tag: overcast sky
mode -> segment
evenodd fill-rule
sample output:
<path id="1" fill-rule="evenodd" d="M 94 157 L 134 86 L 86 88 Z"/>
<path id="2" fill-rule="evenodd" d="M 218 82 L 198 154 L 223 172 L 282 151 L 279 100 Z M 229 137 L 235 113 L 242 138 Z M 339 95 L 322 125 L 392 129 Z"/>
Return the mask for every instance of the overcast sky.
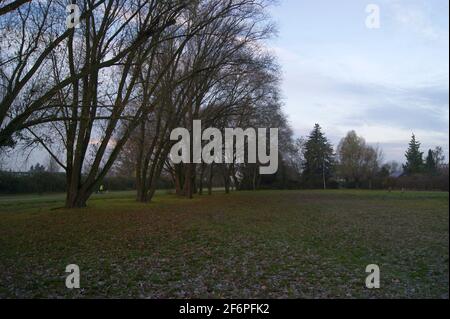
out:
<path id="1" fill-rule="evenodd" d="M 278 56 L 283 72 L 283 82 L 282 86 L 285 108 L 296 136 L 306 136 L 316 122 L 320 124 L 336 147 L 341 138 L 350 130 L 354 129 L 371 144 L 379 144 L 383 149 L 386 161 L 393 160 L 403 162 L 405 151 L 413 131 L 422 143 L 423 152 L 438 145 L 444 147 L 448 159 L 449 119 L 449 7 L 448 0 L 383 0 L 375 1 L 353 0 L 279 0 L 279 5 L 271 10 L 279 31 L 279 37 L 268 44 Z M 42 152 L 35 152 L 26 163 L 23 153 L 11 154 L 7 165 L 14 170 L 26 170 L 37 161 L 45 163 L 47 156 Z M 366 24 L 366 6 L 373 3 L 379 5 L 381 16 L 380 29 L 367 29 Z"/>
<path id="2" fill-rule="evenodd" d="M 350 130 L 354 129 L 370 143 L 379 144 L 383 148 L 386 160 L 404 161 L 404 153 L 413 131 L 422 143 L 424 151 L 439 145 L 443 146 L 448 156 L 449 122 L 449 37 L 448 0 L 386 0 L 374 1 L 352 0 L 335 1 L 329 0 L 282 0 L 272 11 L 279 30 L 279 38 L 269 44 L 279 57 L 283 72 L 283 92 L 285 107 L 296 135 L 307 135 L 315 123 L 321 124 L 325 132 L 335 145 Z M 366 7 L 369 3 L 379 5 L 381 17 L 380 29 L 367 29 L 366 24 Z"/>

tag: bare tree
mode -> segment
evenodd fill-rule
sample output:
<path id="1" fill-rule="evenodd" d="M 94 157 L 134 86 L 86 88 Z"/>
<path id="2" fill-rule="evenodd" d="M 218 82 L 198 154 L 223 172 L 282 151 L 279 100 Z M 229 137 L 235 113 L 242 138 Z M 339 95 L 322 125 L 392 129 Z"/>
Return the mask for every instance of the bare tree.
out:
<path id="1" fill-rule="evenodd" d="M 381 164 L 383 156 L 381 151 L 378 147 L 374 147 L 367 145 L 365 140 L 357 135 L 355 131 L 350 131 L 346 137 L 342 139 L 338 147 L 339 165 L 339 174 L 349 183 L 354 183 L 355 187 L 357 188 L 361 187 L 361 183 L 365 181 L 369 183 L 369 187 L 371 188 L 373 179 L 381 167 Z"/>
<path id="2" fill-rule="evenodd" d="M 25 129 L 44 123 L 68 120 L 61 108 L 69 108 L 74 105 L 61 103 L 61 94 L 72 89 L 82 80 L 103 69 L 110 68 L 121 63 L 131 53 L 135 54 L 143 43 L 154 37 L 167 27 L 174 24 L 176 15 L 163 15 L 169 12 L 176 13 L 188 5 L 182 1 L 176 1 L 172 3 L 137 0 L 85 0 L 80 3 L 82 27 L 80 33 L 74 28 L 67 28 L 65 24 L 66 15 L 65 10 L 67 3 L 63 1 L 51 0 L 45 2 L 37 1 L 22 6 L 1 20 L 0 27 L 2 31 L 0 39 L 1 47 L 8 49 L 0 51 L 0 146 L 14 145 L 14 135 Z M 148 21 L 145 16 L 149 9 L 166 7 L 156 12 L 163 14 Z M 49 78 L 56 60 L 59 67 L 67 70 L 60 69 L 56 77 Z M 79 61 L 78 57 L 85 57 L 84 63 Z M 79 48 L 83 50 L 85 54 L 79 54 Z M 88 37 L 86 32 L 95 32 Z M 77 39 L 80 35 L 84 40 Z M 72 120 L 80 119 L 75 116 Z M 61 57 L 65 60 L 62 64 Z M 133 28 L 138 30 L 132 32 Z M 141 24 L 138 28 L 137 23 Z"/>
<path id="3" fill-rule="evenodd" d="M 23 5 L 31 1 L 32 0 L 17 0 L 13 1 L 1 0 L 0 3 L 3 6 L 0 6 L 0 16 L 1 16 L 14 11 L 15 10 L 16 10 Z M 7 2 L 9 3 L 4 4 L 2 3 Z"/>
<path id="4" fill-rule="evenodd" d="M 21 25 L 12 33 L 2 33 L 1 44 L 12 43 L 12 48 L 0 52 L 0 145 L 13 145 L 16 137 L 26 139 L 29 145 L 40 144 L 66 172 L 67 188 L 66 208 L 84 207 L 91 194 L 97 189 L 123 149 L 135 158 L 135 170 L 138 188 L 138 201 L 149 201 L 152 197 L 159 177 L 165 168 L 171 172 L 180 193 L 190 198 L 197 188 L 197 171 L 202 172 L 202 182 L 206 167 L 190 164 L 173 166 L 167 158 L 172 144 L 168 136 L 175 127 L 182 126 L 192 131 L 192 120 L 201 119 L 209 126 L 224 128 L 228 125 L 256 126 L 265 123 L 273 123 L 274 113 L 279 114 L 280 106 L 278 98 L 276 68 L 272 57 L 261 48 L 259 42 L 271 35 L 273 30 L 265 14 L 266 0 L 202 0 L 198 1 L 120 0 L 85 0 L 79 4 L 82 10 L 82 24 L 80 29 L 66 29 L 62 20 L 66 3 L 54 0 L 24 4 L 15 9 L 16 15 L 5 14 L 1 21 L 2 30 L 13 31 L 13 25 Z M 211 193 L 214 167 L 223 171 L 224 182 L 228 189 L 239 182 L 237 165 L 209 165 L 208 189 Z"/>
<path id="5" fill-rule="evenodd" d="M 56 54 L 52 56 L 52 74 L 55 82 L 59 83 L 65 79 L 72 79 L 71 85 L 60 89 L 52 100 L 60 121 L 49 123 L 50 127 L 40 126 L 40 131 L 49 131 L 64 149 L 66 157 L 65 162 L 52 150 L 49 143 L 33 130 L 29 129 L 32 135 L 58 162 L 66 172 L 68 188 L 66 203 L 67 207 L 83 207 L 90 196 L 97 188 L 113 164 L 119 152 L 139 122 L 149 112 L 148 105 L 138 105 L 139 93 L 137 89 L 141 68 L 144 62 L 153 58 L 163 33 L 166 29 L 175 25 L 180 12 L 186 8 L 186 4 L 182 2 L 178 5 L 157 1 L 140 1 L 110 0 L 105 11 L 94 13 L 86 20 L 76 38 L 73 33 L 67 43 L 67 53 Z M 83 75 L 80 79 L 77 74 Z"/>
<path id="6" fill-rule="evenodd" d="M 172 176 L 177 193 L 190 198 L 197 190 L 197 185 L 203 187 L 202 182 L 196 183 L 197 164 L 182 164 L 174 165 L 167 160 L 167 156 L 173 143 L 169 139 L 170 131 L 177 126 L 185 127 L 192 133 L 192 120 L 201 119 L 208 126 L 236 111 L 238 104 L 248 99 L 255 86 L 249 77 L 250 74 L 254 76 L 257 62 L 250 51 L 255 49 L 257 42 L 270 35 L 271 27 L 264 24 L 260 14 L 261 6 L 256 1 L 243 1 L 223 2 L 210 1 L 209 6 L 196 8 L 194 13 L 197 19 L 208 21 L 203 30 L 197 33 L 187 42 L 185 51 L 178 61 L 178 65 L 174 65 L 172 75 L 167 77 L 156 94 L 157 102 L 154 113 L 150 119 L 141 125 L 140 134 L 136 141 L 138 145 L 137 168 L 138 201 L 150 201 L 161 171 L 165 167 Z M 200 171 L 204 170 L 204 165 L 200 165 Z M 164 51 L 170 52 L 170 47 Z"/>

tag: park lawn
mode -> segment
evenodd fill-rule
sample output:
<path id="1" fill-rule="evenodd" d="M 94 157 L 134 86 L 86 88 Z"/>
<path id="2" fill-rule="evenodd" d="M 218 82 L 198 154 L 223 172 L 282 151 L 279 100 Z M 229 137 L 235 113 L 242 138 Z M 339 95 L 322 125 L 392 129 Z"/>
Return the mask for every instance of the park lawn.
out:
<path id="1" fill-rule="evenodd" d="M 449 234 L 449 193 L 390 193 L 382 191 L 261 191 L 257 192 L 239 192 L 228 195 L 220 193 L 188 200 L 164 193 L 159 194 L 153 203 L 146 205 L 134 202 L 132 193 L 96 195 L 86 209 L 70 211 L 58 208 L 63 205 L 63 196 L 0 198 L 0 298 L 89 298 L 93 297 L 124 298 L 448 298 Z M 81 289 L 72 291 L 65 288 L 65 267 L 75 263 L 81 268 Z M 371 263 L 381 267 L 381 289 L 374 291 L 365 288 L 366 268 Z"/>

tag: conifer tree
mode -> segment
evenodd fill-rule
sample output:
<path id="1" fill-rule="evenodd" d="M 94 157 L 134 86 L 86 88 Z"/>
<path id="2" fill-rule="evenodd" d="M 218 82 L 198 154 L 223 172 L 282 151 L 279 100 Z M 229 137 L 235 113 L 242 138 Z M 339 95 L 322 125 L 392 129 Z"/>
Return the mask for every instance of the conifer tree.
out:
<path id="1" fill-rule="evenodd" d="M 423 172 L 424 169 L 423 152 L 420 151 L 420 146 L 421 146 L 420 142 L 416 139 L 415 135 L 413 134 L 412 138 L 409 144 L 409 147 L 405 155 L 407 161 L 405 165 L 403 166 L 405 174 L 410 175 L 419 173 Z"/>
<path id="2" fill-rule="evenodd" d="M 325 136 L 319 124 L 316 124 L 305 145 L 305 153 L 304 155 L 305 159 L 303 175 L 307 186 L 314 188 L 327 188 L 327 184 L 332 175 L 333 170 L 335 163 L 335 157 L 332 145 Z"/>

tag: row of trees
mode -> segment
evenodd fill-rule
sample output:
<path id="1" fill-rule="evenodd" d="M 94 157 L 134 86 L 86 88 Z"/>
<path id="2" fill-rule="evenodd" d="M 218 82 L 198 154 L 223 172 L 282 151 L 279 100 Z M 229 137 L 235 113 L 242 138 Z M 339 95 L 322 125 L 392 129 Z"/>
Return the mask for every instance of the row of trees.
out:
<path id="1" fill-rule="evenodd" d="M 275 32 L 266 13 L 270 0 L 91 0 L 75 1 L 81 12 L 80 28 L 66 28 L 66 1 L 11 1 L 0 9 L 0 148 L 4 150 L 19 144 L 30 148 L 38 145 L 46 151 L 66 174 L 67 208 L 84 207 L 89 198 L 100 186 L 108 175 L 122 167 L 132 168 L 138 191 L 137 200 L 146 202 L 151 200 L 161 175 L 170 175 L 180 195 L 191 197 L 204 180 L 196 178 L 197 172 L 213 181 L 214 164 L 197 165 L 193 164 L 173 165 L 167 156 L 173 144 L 169 137 L 173 128 L 184 127 L 192 133 L 192 121 L 199 119 L 208 127 L 279 127 L 286 139 L 291 139 L 291 132 L 281 111 L 278 90 L 278 69 L 273 57 L 265 50 L 263 41 Z M 237 178 L 235 165 L 220 165 L 215 168 L 223 171 L 225 188 L 229 189 L 232 177 Z M 245 169 L 256 171 L 258 164 Z"/>
<path id="2" fill-rule="evenodd" d="M 268 187 L 296 187 L 321 188 L 335 187 L 342 181 L 355 187 L 373 186 L 374 176 L 380 173 L 382 153 L 352 132 L 340 143 L 336 154 L 318 124 L 307 139 L 294 140 L 280 103 L 278 69 L 274 57 L 264 49 L 264 43 L 275 31 L 265 11 L 271 0 L 82 0 L 75 2 L 81 10 L 80 28 L 67 28 L 66 1 L 49 0 L 45 1 L 7 1 L 0 8 L 0 152 L 18 146 L 32 148 L 38 146 L 50 154 L 53 172 L 59 166 L 65 175 L 68 208 L 83 207 L 109 175 L 119 175 L 134 179 L 138 201 L 149 202 L 162 179 L 171 180 L 178 195 L 190 198 L 196 193 L 202 194 L 207 187 L 209 194 L 214 186 L 223 186 L 228 193 L 232 188 L 241 190 Z M 193 120 L 201 120 L 205 128 L 218 128 L 223 131 L 229 127 L 254 128 L 279 128 L 279 172 L 272 176 L 259 175 L 260 164 L 241 163 L 235 158 L 228 164 L 211 163 L 195 164 L 173 164 L 168 155 L 174 143 L 169 137 L 174 128 L 184 127 L 193 135 Z"/>
<path id="3" fill-rule="evenodd" d="M 290 134 L 284 134 L 285 139 L 280 156 L 280 168 L 277 174 L 269 176 L 262 176 L 258 174 L 257 166 L 243 163 L 237 164 L 205 164 L 196 165 L 192 177 L 192 194 L 204 195 L 206 187 L 209 195 L 214 187 L 224 187 L 228 193 L 233 188 L 239 190 L 253 190 L 263 188 L 336 188 L 340 187 L 353 188 L 381 188 L 388 189 L 399 188 L 436 190 L 434 189 L 448 190 L 448 167 L 441 147 L 429 151 L 427 159 L 423 161 L 423 154 L 420 150 L 420 144 L 413 135 L 406 156 L 406 165 L 402 165 L 396 162 L 383 163 L 383 154 L 379 148 L 368 145 L 362 137 L 351 131 L 340 142 L 335 152 L 319 125 L 316 125 L 308 137 L 293 141 Z M 0 192 L 7 193 L 65 191 L 67 186 L 62 181 L 63 175 L 59 174 L 54 159 L 50 157 L 47 167 L 39 164 L 33 165 L 28 174 L 1 173 Z M 112 170 L 101 184 L 107 190 L 123 190 L 138 189 L 138 201 L 143 195 L 136 176 L 137 168 L 141 160 L 135 149 L 138 145 L 139 140 L 132 139 L 125 146 Z M 152 178 L 152 194 L 146 193 L 149 201 L 155 189 L 167 189 L 175 187 L 177 194 L 187 196 L 183 191 L 185 184 L 176 179 L 185 177 L 186 165 L 173 166 L 166 157 L 160 173 Z M 421 163 L 414 171 L 410 170 L 417 162 Z M 44 185 L 40 180 L 45 180 Z"/>
<path id="4" fill-rule="evenodd" d="M 284 161 L 284 165 L 291 167 L 291 171 L 296 171 L 291 176 L 297 179 L 296 186 L 304 188 L 336 188 L 340 186 L 360 188 L 365 187 L 372 188 L 374 180 L 380 172 L 382 166 L 383 154 L 379 148 L 368 145 L 364 139 L 357 135 L 355 131 L 351 131 L 341 141 L 335 151 L 332 145 L 323 132 L 319 124 L 316 124 L 314 128 L 308 137 L 298 139 L 288 158 Z"/>
<path id="5" fill-rule="evenodd" d="M 258 174 L 258 165 L 242 163 L 226 164 L 204 164 L 194 166 L 192 176 L 192 193 L 204 194 L 204 186 L 211 193 L 213 187 L 224 187 L 227 193 L 233 188 L 237 190 L 254 190 L 264 188 L 294 189 L 303 188 L 337 188 L 342 187 L 349 188 L 388 189 L 392 188 L 435 189 L 448 190 L 448 183 L 444 182 L 448 174 L 448 165 L 445 165 L 442 148 L 438 147 L 432 151 L 426 161 L 421 160 L 420 170 L 415 172 L 409 170 L 413 162 L 411 146 L 406 155 L 406 163 L 403 168 L 401 164 L 394 161 L 385 163 L 382 150 L 377 146 L 370 145 L 354 131 L 349 132 L 340 142 L 335 150 L 318 123 L 306 138 L 292 139 L 292 133 L 286 124 L 284 118 L 280 118 L 277 127 L 285 128 L 280 137 L 279 169 L 276 174 L 267 176 Z M 136 153 L 132 142 L 115 167 L 114 174 L 133 178 L 136 165 L 132 155 Z M 183 191 L 184 179 L 180 182 L 180 173 L 186 167 L 170 165 L 170 161 L 166 161 L 160 176 L 163 179 L 172 181 L 178 194 L 185 195 Z M 414 136 L 412 144 L 418 146 Z"/>
<path id="6" fill-rule="evenodd" d="M 424 153 L 420 151 L 421 144 L 417 140 L 415 135 L 413 135 L 406 153 L 406 158 L 407 162 L 403 167 L 405 174 L 411 175 L 418 174 L 426 173 L 434 175 L 439 173 L 439 171 L 445 163 L 445 158 L 444 153 L 442 147 L 437 147 L 433 150 L 431 149 L 428 151 L 426 159 L 424 159 Z"/>
<path id="7" fill-rule="evenodd" d="M 445 156 L 441 147 L 428 151 L 428 155 L 424 161 L 423 154 L 420 150 L 420 145 L 414 134 L 405 155 L 406 164 L 402 165 L 396 162 L 384 163 L 382 150 L 377 146 L 368 145 L 363 137 L 357 135 L 355 131 L 349 132 L 340 142 L 335 152 L 332 145 L 325 136 L 320 126 L 316 125 L 307 139 L 299 139 L 293 151 L 295 155 L 290 157 L 290 161 L 285 161 L 285 165 L 292 166 L 297 173 L 290 176 L 296 176 L 298 181 L 297 186 L 308 188 L 346 187 L 351 188 L 395 188 L 438 189 L 448 190 L 448 166 L 445 162 Z"/>

